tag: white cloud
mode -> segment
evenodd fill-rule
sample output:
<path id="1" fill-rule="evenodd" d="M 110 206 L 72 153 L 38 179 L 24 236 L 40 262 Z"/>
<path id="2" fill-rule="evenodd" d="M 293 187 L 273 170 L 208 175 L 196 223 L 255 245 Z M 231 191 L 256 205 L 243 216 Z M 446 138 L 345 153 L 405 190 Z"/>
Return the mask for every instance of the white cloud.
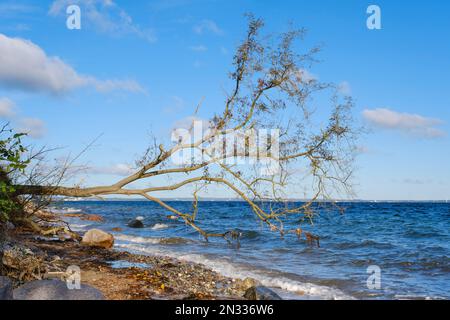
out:
<path id="1" fill-rule="evenodd" d="M 430 179 L 419 179 L 407 178 L 402 181 L 404 184 L 415 185 L 422 185 L 431 184 L 434 182 Z"/>
<path id="2" fill-rule="evenodd" d="M 139 83 L 133 80 L 98 80 L 94 78 L 89 78 L 88 81 L 91 84 L 100 92 L 107 92 L 119 90 L 127 91 L 132 92 L 136 92 L 145 93 L 145 89 L 142 88 Z"/>
<path id="3" fill-rule="evenodd" d="M 312 73 L 305 69 L 300 69 L 296 71 L 294 71 L 294 75 L 297 81 L 300 82 L 313 82 L 318 80 L 318 76 Z"/>
<path id="4" fill-rule="evenodd" d="M 13 117 L 15 114 L 15 106 L 14 102 L 7 98 L 0 98 L 0 117 L 9 118 Z"/>
<path id="5" fill-rule="evenodd" d="M 384 108 L 379 108 L 377 109 L 369 110 L 367 109 L 363 111 L 363 117 L 372 125 L 376 127 L 381 128 L 400 131 L 410 136 L 425 138 L 437 138 L 446 136 L 445 132 L 436 127 L 443 123 L 441 120 L 433 118 L 429 118 L 418 115 L 417 114 L 401 113 Z"/>
<path id="6" fill-rule="evenodd" d="M 346 81 L 342 81 L 338 86 L 338 92 L 344 95 L 350 95 L 351 93 L 351 88 L 350 84 Z"/>
<path id="7" fill-rule="evenodd" d="M 99 80 L 91 76 L 80 75 L 70 66 L 57 57 L 48 56 L 40 47 L 30 41 L 18 38 L 10 38 L 0 33 L 0 85 L 11 88 L 19 89 L 27 91 L 46 92 L 54 94 L 63 94 L 77 88 L 91 86 L 100 91 L 121 90 L 135 92 L 144 92 L 144 90 L 137 82 L 130 80 Z"/>
<path id="8" fill-rule="evenodd" d="M 212 123 L 208 120 L 203 119 L 195 116 L 189 116 L 175 122 L 172 128 L 171 133 L 171 141 L 175 143 L 192 143 L 202 138 L 206 133 L 206 132 L 212 128 Z"/>
<path id="9" fill-rule="evenodd" d="M 133 35 L 152 43 L 158 40 L 153 29 L 144 29 L 134 23 L 132 18 L 126 11 L 121 8 L 112 0 L 56 0 L 51 5 L 48 13 L 52 16 L 65 16 L 65 10 L 70 5 L 78 5 L 81 7 L 82 17 L 82 28 L 85 26 L 94 28 L 96 31 L 114 36 Z"/>
<path id="10" fill-rule="evenodd" d="M 197 45 L 199 46 L 190 46 L 189 49 L 193 51 L 200 52 L 204 52 L 208 50 L 206 46 L 202 45 Z"/>
<path id="11" fill-rule="evenodd" d="M 367 154 L 371 152 L 371 151 L 367 146 L 361 145 L 356 147 L 356 152 L 359 154 Z"/>
<path id="12" fill-rule="evenodd" d="M 117 164 L 105 167 L 94 167 L 86 170 L 88 174 L 109 175 L 126 176 L 131 175 L 134 171 L 132 167 L 126 164 Z"/>
<path id="13" fill-rule="evenodd" d="M 29 118 L 18 115 L 19 111 L 20 111 L 16 105 L 13 101 L 7 98 L 0 98 L 0 118 L 5 118 L 11 121 L 16 124 L 14 126 L 17 132 L 22 133 L 26 133 L 29 137 L 33 138 L 38 139 L 43 137 L 47 131 L 44 123 L 42 120 L 35 118 Z"/>
<path id="14" fill-rule="evenodd" d="M 223 35 L 223 30 L 221 30 L 215 22 L 211 20 L 207 19 L 203 20 L 193 28 L 194 32 L 198 34 L 203 34 L 208 32 L 211 33 L 218 35 Z"/>
<path id="15" fill-rule="evenodd" d="M 42 120 L 34 118 L 23 118 L 18 121 L 19 125 L 16 130 L 17 132 L 24 133 L 33 138 L 38 139 L 43 137 L 47 131 L 44 123 Z"/>
<path id="16" fill-rule="evenodd" d="M 174 130 L 182 129 L 185 130 L 190 130 L 193 128 L 194 124 L 201 125 L 202 125 L 204 129 L 208 129 L 210 125 L 208 120 L 205 120 L 195 116 L 190 116 L 183 118 L 174 122 L 173 126 Z"/>
<path id="17" fill-rule="evenodd" d="M 183 142 L 191 142 L 192 134 L 202 133 L 203 134 L 213 126 L 210 121 L 194 116 L 189 116 L 175 122 L 172 127 L 171 137 L 173 142 L 177 142 L 180 138 Z M 195 140 L 202 138 L 200 137 L 194 137 Z"/>

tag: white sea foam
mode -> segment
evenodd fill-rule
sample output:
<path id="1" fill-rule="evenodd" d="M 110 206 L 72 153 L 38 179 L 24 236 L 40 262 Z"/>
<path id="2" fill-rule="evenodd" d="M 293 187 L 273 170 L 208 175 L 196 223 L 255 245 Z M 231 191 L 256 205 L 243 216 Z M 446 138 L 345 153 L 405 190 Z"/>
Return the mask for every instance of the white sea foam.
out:
<path id="1" fill-rule="evenodd" d="M 70 228 L 74 231 L 85 231 L 89 225 L 87 224 L 70 224 Z"/>
<path id="2" fill-rule="evenodd" d="M 170 237 L 166 238 L 166 237 L 161 238 L 157 237 L 148 237 L 134 236 L 128 235 L 120 234 L 115 236 L 116 240 L 130 243 L 143 244 L 153 244 L 172 245 L 176 245 L 190 243 L 193 241 L 188 239 L 179 237 Z"/>
<path id="3" fill-rule="evenodd" d="M 115 235 L 115 240 L 124 241 L 133 243 L 148 244 L 157 244 L 161 243 L 162 238 L 151 238 L 145 237 L 133 236 L 121 234 L 117 235 Z"/>
<path id="4" fill-rule="evenodd" d="M 81 209 L 73 208 L 49 208 L 49 210 L 51 213 L 58 214 L 77 213 L 81 213 L 82 211 Z"/>
<path id="5" fill-rule="evenodd" d="M 281 274 L 277 275 L 271 274 L 264 270 L 257 270 L 248 266 L 241 265 L 233 263 L 228 260 L 219 258 L 210 258 L 200 254 L 182 254 L 164 249 L 164 251 L 156 247 L 146 247 L 141 245 L 129 244 L 116 244 L 116 247 L 151 255 L 160 255 L 172 257 L 183 261 L 197 263 L 201 264 L 225 276 L 235 278 L 244 279 L 248 277 L 253 278 L 260 282 L 264 286 L 281 289 L 287 291 L 285 298 L 292 298 L 292 293 L 299 293 L 299 299 L 304 298 L 331 299 L 339 300 L 342 299 L 354 299 L 352 297 L 335 288 L 317 285 L 310 283 L 293 280 L 286 277 Z M 137 241 L 130 241 L 136 243 Z"/>
<path id="6" fill-rule="evenodd" d="M 443 300 L 447 299 L 445 297 L 435 296 L 429 296 L 411 295 L 406 294 L 400 295 L 402 294 L 397 294 L 393 297 L 397 300 Z"/>
<path id="7" fill-rule="evenodd" d="M 158 223 L 151 227 L 152 230 L 158 230 L 165 229 L 169 227 L 169 225 L 165 224 L 160 224 Z"/>

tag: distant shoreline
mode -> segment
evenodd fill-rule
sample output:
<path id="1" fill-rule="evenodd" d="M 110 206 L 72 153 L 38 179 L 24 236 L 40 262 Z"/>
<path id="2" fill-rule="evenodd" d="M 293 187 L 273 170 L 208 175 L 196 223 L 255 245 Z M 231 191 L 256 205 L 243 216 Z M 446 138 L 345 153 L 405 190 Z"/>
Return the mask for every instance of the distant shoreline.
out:
<path id="1" fill-rule="evenodd" d="M 315 202 L 320 203 L 450 203 L 449 200 L 369 200 L 357 199 L 355 200 L 315 200 Z M 55 198 L 54 202 L 84 202 L 89 201 L 100 202 L 104 201 L 109 202 L 119 201 L 126 202 L 147 202 L 150 201 L 146 199 L 134 198 L 107 198 L 100 200 L 97 198 L 64 199 L 59 199 Z M 246 202 L 241 199 L 223 198 L 205 198 L 197 200 L 200 202 Z M 159 198 L 163 201 L 180 202 L 191 202 L 195 199 L 188 198 Z M 307 202 L 311 200 L 305 199 L 284 199 L 283 202 Z"/>

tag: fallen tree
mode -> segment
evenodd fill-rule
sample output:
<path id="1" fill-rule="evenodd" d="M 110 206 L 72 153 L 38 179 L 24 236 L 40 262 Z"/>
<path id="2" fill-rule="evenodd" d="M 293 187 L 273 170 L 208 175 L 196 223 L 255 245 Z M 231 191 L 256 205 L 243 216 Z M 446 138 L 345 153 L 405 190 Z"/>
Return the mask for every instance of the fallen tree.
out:
<path id="1" fill-rule="evenodd" d="M 260 35 L 264 21 L 250 16 L 248 30 L 244 40 L 237 49 L 233 59 L 232 88 L 226 98 L 223 111 L 213 116 L 211 120 L 200 122 L 207 128 L 197 130 L 199 123 L 193 122 L 190 127 L 173 132 L 174 143 L 167 147 L 157 142 L 148 147 L 144 154 L 136 163 L 136 172 L 111 185 L 89 187 L 67 186 L 59 183 L 21 183 L 13 185 L 13 197 L 35 196 L 42 197 L 65 196 L 82 198 L 115 195 L 140 196 L 158 204 L 180 218 L 207 239 L 214 236 L 235 237 L 233 232 L 213 233 L 203 230 L 197 222 L 199 192 L 214 184 L 230 190 L 249 205 L 256 216 L 271 229 L 280 233 L 293 232 L 309 241 L 316 239 L 310 234 L 302 231 L 300 227 L 293 230 L 284 230 L 282 218 L 291 215 L 299 215 L 310 220 L 314 214 L 313 203 L 320 199 L 326 199 L 350 193 L 355 135 L 351 118 L 352 98 L 340 94 L 339 86 L 321 82 L 307 70 L 317 61 L 318 47 L 302 53 L 296 53 L 297 40 L 302 40 L 306 30 L 290 30 L 275 37 L 264 37 Z M 159 192 L 176 190 L 187 186 L 192 186 L 193 205 L 191 212 L 181 212 L 154 194 Z M 163 186 L 141 188 L 134 185 L 138 182 L 161 176 L 170 176 L 177 181 Z M 299 203 L 285 200 L 299 188 L 306 188 L 309 200 Z M 58 175 L 67 171 L 67 165 Z"/>

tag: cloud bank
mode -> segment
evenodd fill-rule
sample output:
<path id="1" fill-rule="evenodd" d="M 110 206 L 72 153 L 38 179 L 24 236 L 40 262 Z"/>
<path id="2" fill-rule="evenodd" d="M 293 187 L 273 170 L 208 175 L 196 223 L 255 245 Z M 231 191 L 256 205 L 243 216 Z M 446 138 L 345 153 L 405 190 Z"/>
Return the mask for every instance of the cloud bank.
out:
<path id="1" fill-rule="evenodd" d="M 429 139 L 438 138 L 446 136 L 447 133 L 437 127 L 443 124 L 441 120 L 433 118 L 428 118 L 417 114 L 401 113 L 385 108 L 371 109 L 367 109 L 363 111 L 363 116 L 366 121 L 375 127 L 385 129 L 398 131 L 410 136 Z"/>
<path id="2" fill-rule="evenodd" d="M 92 76 L 81 75 L 75 71 L 72 67 L 57 57 L 48 56 L 40 47 L 30 41 L 18 38 L 10 38 L 3 34 L 0 34 L 0 86 L 26 91 L 43 92 L 60 95 L 81 87 L 92 87 L 101 92 L 116 90 L 120 90 L 134 92 L 144 92 L 144 89 L 136 82 L 132 80 L 99 80 Z"/>

